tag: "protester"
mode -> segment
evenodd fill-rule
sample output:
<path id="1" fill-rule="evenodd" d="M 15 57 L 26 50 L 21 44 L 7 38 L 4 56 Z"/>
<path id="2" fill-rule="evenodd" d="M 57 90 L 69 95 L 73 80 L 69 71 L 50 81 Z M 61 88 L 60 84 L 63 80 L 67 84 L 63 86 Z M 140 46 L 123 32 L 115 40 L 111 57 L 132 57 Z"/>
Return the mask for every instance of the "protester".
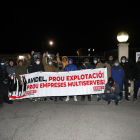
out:
<path id="1" fill-rule="evenodd" d="M 125 73 L 125 76 L 123 80 L 123 83 L 125 87 L 125 99 L 128 101 L 130 101 L 128 97 L 128 89 L 129 85 L 128 81 L 130 77 L 130 73 L 129 69 L 131 65 L 132 67 L 133 63 L 130 59 L 129 59 L 124 56 L 121 57 L 121 61 L 120 65 L 123 69 Z"/>
<path id="2" fill-rule="evenodd" d="M 111 77 L 111 68 L 109 64 L 107 63 L 105 58 L 103 56 L 100 60 L 101 62 L 97 64 L 96 69 L 99 68 L 107 68 L 107 76 L 108 78 Z M 100 101 L 102 96 L 102 94 L 98 94 L 98 98 L 97 101 Z"/>
<path id="3" fill-rule="evenodd" d="M 69 65 L 65 66 L 64 71 L 68 71 L 66 72 L 72 71 L 76 71 L 77 69 L 76 65 L 73 64 L 73 62 L 72 58 L 69 58 L 68 60 L 68 64 Z M 74 96 L 74 101 L 78 101 L 76 96 Z M 69 97 L 68 95 L 65 101 L 69 101 Z"/>
<path id="4" fill-rule="evenodd" d="M 7 66 L 6 67 L 7 72 L 9 76 L 14 74 L 15 76 L 15 70 L 17 66 L 15 65 L 13 60 L 9 60 L 9 65 Z"/>
<path id="5" fill-rule="evenodd" d="M 83 64 L 84 65 L 81 65 L 78 69 L 78 70 L 89 69 L 94 69 L 95 68 L 92 64 L 91 66 L 88 58 L 85 58 Z M 81 97 L 81 101 L 84 101 L 85 99 L 85 95 L 82 95 Z M 88 101 L 91 101 L 91 95 L 88 95 Z"/>
<path id="6" fill-rule="evenodd" d="M 0 61 L 0 66 L 3 70 L 3 77 L 4 79 L 7 75 L 6 67 L 5 62 L 4 58 L 3 60 L 2 58 Z"/>
<path id="7" fill-rule="evenodd" d="M 45 72 L 55 72 L 55 68 L 56 69 L 52 62 L 52 59 L 50 57 L 47 64 L 45 61 L 45 56 L 47 56 L 48 52 L 47 52 L 43 54 L 42 62 L 44 66 Z M 50 96 L 50 100 L 53 100 L 52 96 L 51 98 Z M 47 98 L 46 96 L 45 100 L 46 102 Z"/>
<path id="8" fill-rule="evenodd" d="M 20 85 L 24 85 L 25 84 L 21 81 L 20 76 L 20 75 L 27 74 L 27 69 L 29 66 L 31 62 L 31 58 L 30 60 L 31 56 L 28 54 L 29 61 L 25 64 L 24 65 L 22 60 L 19 60 L 18 62 L 18 66 L 17 66 L 15 71 L 16 77 L 18 80 L 20 84 Z"/>
<path id="9" fill-rule="evenodd" d="M 63 56 L 62 59 L 63 67 L 64 69 L 67 64 L 68 66 L 68 60 L 67 56 Z M 57 62 L 61 62 L 59 57 L 59 53 L 56 54 L 57 60 Z"/>
<path id="10" fill-rule="evenodd" d="M 114 80 L 119 86 L 120 90 L 120 96 L 122 100 L 122 94 L 123 86 L 124 73 L 123 69 L 120 65 L 118 60 L 116 60 L 111 68 L 111 76 Z M 121 100 L 119 101 L 120 103 L 121 101 Z"/>
<path id="11" fill-rule="evenodd" d="M 98 58 L 94 58 L 93 61 L 93 66 L 96 67 L 98 63 Z"/>
<path id="12" fill-rule="evenodd" d="M 64 72 L 63 63 L 61 62 L 59 62 L 57 68 L 56 67 L 56 72 Z M 59 100 L 62 101 L 63 101 L 62 97 L 60 95 Z M 55 98 L 55 102 L 57 102 L 57 95 Z"/>
<path id="13" fill-rule="evenodd" d="M 36 52 L 32 51 L 31 54 L 31 58 L 32 68 L 32 72 L 40 72 L 44 71 L 44 67 L 42 63 L 41 61 L 40 63 L 40 60 L 37 56 L 34 61 L 34 53 Z M 32 102 L 38 101 L 37 100 L 37 98 L 32 98 Z M 43 101 L 43 98 L 40 98 L 40 101 Z"/>
<path id="14" fill-rule="evenodd" d="M 114 64 L 113 57 L 114 56 L 110 55 L 107 62 L 110 66 L 113 66 Z"/>
<path id="15" fill-rule="evenodd" d="M 1 67 L 0 69 L 0 108 L 4 107 L 3 106 L 4 101 L 6 103 L 12 104 L 14 102 L 11 100 L 9 100 L 8 93 L 8 86 L 9 88 L 8 81 L 9 77 L 7 75 L 4 79 L 3 81 L 3 71 Z"/>
<path id="16" fill-rule="evenodd" d="M 105 91 L 104 92 L 105 94 L 103 96 L 103 100 L 104 98 L 107 102 L 108 100 L 108 105 L 110 105 L 113 98 L 114 101 L 115 99 L 115 105 L 118 105 L 118 101 L 119 101 L 121 97 L 119 96 L 120 90 L 119 89 L 119 85 L 116 83 L 115 83 L 113 78 L 111 77 L 109 77 L 108 80 L 108 82 L 105 86 Z"/>
<path id="17" fill-rule="evenodd" d="M 135 103 L 137 100 L 137 95 L 140 85 L 140 57 L 139 57 L 137 62 L 134 66 L 133 69 L 133 73 L 134 85 L 134 89 L 133 102 Z"/>

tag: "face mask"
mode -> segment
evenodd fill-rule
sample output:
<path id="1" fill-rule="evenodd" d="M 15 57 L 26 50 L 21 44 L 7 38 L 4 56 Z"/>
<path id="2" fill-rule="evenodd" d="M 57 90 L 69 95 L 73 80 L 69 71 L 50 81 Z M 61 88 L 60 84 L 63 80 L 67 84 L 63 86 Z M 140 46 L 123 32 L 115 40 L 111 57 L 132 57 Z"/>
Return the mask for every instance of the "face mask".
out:
<path id="1" fill-rule="evenodd" d="M 114 64 L 115 66 L 119 66 L 119 64 L 117 63 Z"/>
<path id="2" fill-rule="evenodd" d="M 49 62 L 49 65 L 52 65 L 52 62 Z"/>
<path id="3" fill-rule="evenodd" d="M 95 59 L 94 61 L 95 65 L 97 62 Z"/>
<path id="4" fill-rule="evenodd" d="M 101 63 L 105 63 L 105 60 L 101 60 Z"/>
<path id="5" fill-rule="evenodd" d="M 60 70 L 62 70 L 62 67 L 59 67 Z"/>
<path id="6" fill-rule="evenodd" d="M 125 63 L 127 61 L 123 60 L 122 59 L 122 63 Z"/>
<path id="7" fill-rule="evenodd" d="M 4 65 L 4 63 L 1 63 L 1 65 Z"/>
<path id="8" fill-rule="evenodd" d="M 89 63 L 85 63 L 86 67 L 89 66 Z"/>
<path id="9" fill-rule="evenodd" d="M 111 88 L 113 85 L 113 81 L 109 81 L 108 83 Z"/>
<path id="10" fill-rule="evenodd" d="M 36 64 L 39 65 L 40 63 L 40 61 L 37 61 Z"/>

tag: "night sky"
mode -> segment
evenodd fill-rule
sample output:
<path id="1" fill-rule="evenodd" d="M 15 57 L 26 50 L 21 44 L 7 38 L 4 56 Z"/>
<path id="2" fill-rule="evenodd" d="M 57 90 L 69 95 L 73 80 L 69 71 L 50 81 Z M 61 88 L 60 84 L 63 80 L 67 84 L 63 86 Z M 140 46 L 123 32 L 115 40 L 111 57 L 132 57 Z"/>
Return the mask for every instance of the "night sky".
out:
<path id="1" fill-rule="evenodd" d="M 20 1 L 17 3 L 11 2 L 7 2 L 1 6 L 1 27 L 0 33 L 1 37 L 0 45 L 1 50 L 0 53 L 15 53 L 37 51 L 42 51 L 42 43 L 44 43 L 44 48 L 45 46 L 48 51 L 47 47 L 51 47 L 47 44 L 49 40 L 54 40 L 54 45 L 52 49 L 55 55 L 58 51 L 62 55 L 76 55 L 77 49 L 82 48 L 95 48 L 96 52 L 104 51 L 112 49 L 116 49 L 118 42 L 116 38 L 117 34 L 121 31 L 126 31 L 130 37 L 128 41 L 130 43 L 130 47 L 140 47 L 139 43 L 140 33 L 140 17 L 139 15 L 140 11 L 139 9 L 140 5 L 132 0 L 132 2 L 121 0 L 114 0 L 112 1 L 103 1 L 94 2 L 89 3 L 88 1 L 83 2 L 77 2 L 65 1 L 67 2 L 54 1 L 43 3 L 30 2 Z"/>

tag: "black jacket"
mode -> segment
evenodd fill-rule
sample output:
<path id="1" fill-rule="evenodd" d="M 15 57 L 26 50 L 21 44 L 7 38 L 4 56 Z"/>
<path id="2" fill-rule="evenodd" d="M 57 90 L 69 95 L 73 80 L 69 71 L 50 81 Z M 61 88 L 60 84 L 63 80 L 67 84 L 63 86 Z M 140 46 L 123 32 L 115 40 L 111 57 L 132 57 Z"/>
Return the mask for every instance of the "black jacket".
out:
<path id="1" fill-rule="evenodd" d="M 138 61 L 133 67 L 133 79 L 138 80 L 140 80 L 140 65 Z"/>
<path id="2" fill-rule="evenodd" d="M 4 80 L 3 79 L 3 73 L 4 73 L 2 68 L 0 66 L 0 81 Z"/>
<path id="3" fill-rule="evenodd" d="M 90 65 L 86 67 L 83 65 L 81 65 L 78 69 L 78 70 L 85 69 L 94 69 L 96 68 L 92 65 Z"/>
<path id="4" fill-rule="evenodd" d="M 115 65 L 114 64 L 114 61 L 110 60 L 112 61 L 108 60 L 107 63 L 111 66 Z"/>
<path id="5" fill-rule="evenodd" d="M 121 61 L 120 65 L 123 69 L 125 73 L 125 75 L 124 80 L 125 78 L 129 79 L 130 78 L 130 74 L 129 69 L 131 65 L 132 67 L 133 63 L 129 58 L 128 61 L 129 62 L 122 63 Z"/>
<path id="6" fill-rule="evenodd" d="M 36 64 L 34 60 L 33 55 L 31 55 L 31 59 L 32 67 L 32 72 L 35 72 L 44 71 L 44 67 L 41 61 L 40 60 L 40 64 L 38 65 Z"/>

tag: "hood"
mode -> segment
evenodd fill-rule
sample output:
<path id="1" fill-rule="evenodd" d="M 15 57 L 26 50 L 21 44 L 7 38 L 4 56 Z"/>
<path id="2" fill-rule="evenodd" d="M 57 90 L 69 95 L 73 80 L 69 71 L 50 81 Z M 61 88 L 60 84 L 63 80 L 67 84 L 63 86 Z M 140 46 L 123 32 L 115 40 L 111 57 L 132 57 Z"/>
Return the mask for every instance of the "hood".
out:
<path id="1" fill-rule="evenodd" d="M 115 83 L 114 82 L 114 79 L 111 77 L 109 77 L 108 80 L 108 84 L 111 88 Z"/>
<path id="2" fill-rule="evenodd" d="M 70 58 L 69 57 L 68 62 L 69 64 L 69 60 L 70 62 L 71 60 L 73 65 L 73 60 L 74 59 Z"/>
<path id="3" fill-rule="evenodd" d="M 67 56 L 63 56 L 62 59 L 66 57 L 68 60 L 68 57 Z"/>

